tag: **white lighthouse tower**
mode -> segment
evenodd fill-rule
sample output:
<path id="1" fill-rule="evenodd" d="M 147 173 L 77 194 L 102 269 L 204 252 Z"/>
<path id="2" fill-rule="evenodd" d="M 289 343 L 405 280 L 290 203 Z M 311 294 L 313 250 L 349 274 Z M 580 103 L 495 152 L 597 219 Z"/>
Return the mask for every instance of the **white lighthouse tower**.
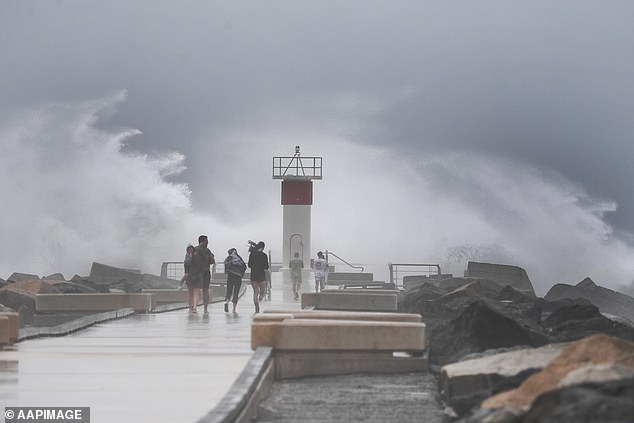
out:
<path id="1" fill-rule="evenodd" d="M 322 157 L 300 157 L 300 146 L 295 146 L 295 154 L 291 157 L 273 157 L 273 179 L 282 179 L 281 200 L 283 207 L 283 235 L 282 262 L 284 268 L 288 268 L 290 260 L 297 252 L 300 258 L 304 261 L 305 269 L 309 268 L 311 256 L 311 208 L 313 201 L 312 181 L 322 179 Z"/>

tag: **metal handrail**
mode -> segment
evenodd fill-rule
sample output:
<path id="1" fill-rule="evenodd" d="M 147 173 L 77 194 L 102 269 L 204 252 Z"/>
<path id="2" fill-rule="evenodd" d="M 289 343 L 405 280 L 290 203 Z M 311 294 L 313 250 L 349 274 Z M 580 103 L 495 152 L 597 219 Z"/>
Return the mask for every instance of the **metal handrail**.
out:
<path id="1" fill-rule="evenodd" d="M 432 267 L 437 269 L 437 275 L 440 277 L 442 275 L 440 265 L 436 264 L 416 263 L 389 263 L 388 265 L 390 273 L 390 283 L 396 284 L 393 286 L 397 286 L 398 282 L 398 266 L 421 267 Z M 412 273 L 412 271 L 408 272 L 402 272 L 405 273 Z"/>
<path id="2" fill-rule="evenodd" d="M 162 262 L 160 276 L 164 278 L 172 279 L 176 280 L 180 280 L 184 273 L 183 261 L 168 261 L 166 262 Z M 210 270 L 212 274 L 216 273 L 216 267 L 218 263 L 212 265 Z"/>
<path id="3" fill-rule="evenodd" d="M 364 267 L 362 266 L 357 266 L 353 265 L 340 257 L 331 251 L 325 250 L 326 258 L 327 260 L 328 255 L 332 255 L 344 263 L 353 268 L 360 269 L 361 269 L 361 272 L 359 273 L 363 273 L 364 271 Z"/>

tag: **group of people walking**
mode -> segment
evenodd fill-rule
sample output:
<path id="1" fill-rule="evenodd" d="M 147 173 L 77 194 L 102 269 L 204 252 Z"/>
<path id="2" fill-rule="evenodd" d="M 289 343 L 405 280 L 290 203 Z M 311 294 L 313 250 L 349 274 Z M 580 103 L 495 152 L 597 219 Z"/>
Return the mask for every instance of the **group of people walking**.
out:
<path id="1" fill-rule="evenodd" d="M 225 298 L 224 311 L 229 313 L 229 302 L 233 304 L 232 311 L 235 313 L 243 277 L 248 266 L 251 270 L 250 275 L 251 284 L 254 292 L 253 299 L 256 313 L 260 312 L 259 304 L 266 292 L 267 274 L 269 267 L 268 257 L 263 251 L 266 244 L 262 241 L 255 243 L 250 241 L 248 265 L 246 264 L 235 248 L 230 248 L 224 263 L 227 276 L 227 286 Z M 203 315 L 208 316 L 209 292 L 211 277 L 210 265 L 216 264 L 214 254 L 208 249 L 208 236 L 200 235 L 198 239 L 199 244 L 195 247 L 191 244 L 187 246 L 184 262 L 184 274 L 180 282 L 181 289 L 186 282 L 189 293 L 189 315 L 195 315 L 202 291 L 203 305 Z"/>
<path id="2" fill-rule="evenodd" d="M 208 316 L 209 294 L 209 287 L 211 279 L 211 275 L 210 266 L 215 264 L 214 254 L 208 249 L 208 237 L 205 235 L 200 235 L 198 239 L 198 246 L 188 245 L 186 249 L 186 255 L 184 261 L 184 274 L 180 283 L 181 288 L 186 281 L 189 293 L 189 314 L 197 314 L 197 308 L 202 290 L 203 304 L 203 314 Z"/>
<path id="3" fill-rule="evenodd" d="M 253 291 L 253 301 L 256 313 L 260 313 L 260 304 L 267 290 L 269 263 L 268 256 L 264 252 L 265 244 L 262 240 L 257 243 L 248 240 L 250 246 L 248 262 L 244 261 L 235 248 L 230 248 L 224 261 L 224 266 L 227 277 L 226 293 L 224 303 L 224 311 L 229 313 L 229 304 L 232 303 L 232 310 L 235 314 L 243 276 L 248 268 L 250 268 L 250 280 Z M 196 248 L 191 244 L 187 246 L 184 262 L 184 274 L 180 282 L 180 289 L 186 282 L 189 293 L 189 315 L 196 315 L 199 301 L 202 293 L 203 305 L 203 314 L 207 317 L 210 294 L 209 289 L 211 278 L 210 266 L 216 263 L 214 255 L 208 248 L 208 237 L 200 234 Z M 291 271 L 292 289 L 293 297 L 297 302 L 302 281 L 303 260 L 299 258 L 299 254 L 295 253 L 294 258 L 290 260 L 289 265 Z M 325 282 L 328 270 L 328 264 L 322 252 L 319 251 L 313 265 L 315 276 L 315 292 L 319 292 L 325 288 Z"/>

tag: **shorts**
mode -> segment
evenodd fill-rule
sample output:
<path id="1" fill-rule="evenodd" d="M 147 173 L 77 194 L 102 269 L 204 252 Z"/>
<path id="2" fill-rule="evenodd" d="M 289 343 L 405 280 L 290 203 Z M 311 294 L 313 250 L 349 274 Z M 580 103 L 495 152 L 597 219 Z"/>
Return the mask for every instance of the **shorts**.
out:
<path id="1" fill-rule="evenodd" d="M 202 288 L 205 289 L 209 289 L 211 277 L 211 275 L 210 271 L 206 270 L 203 273 L 202 284 Z"/>
<path id="2" fill-rule="evenodd" d="M 201 288 L 202 286 L 202 280 L 200 276 L 201 275 L 196 275 L 192 273 L 191 272 L 188 276 L 187 282 L 188 288 L 192 289 L 195 288 Z"/>
<path id="3" fill-rule="evenodd" d="M 302 283 L 302 279 L 301 274 L 297 275 L 291 274 L 291 280 L 293 284 L 300 284 Z"/>

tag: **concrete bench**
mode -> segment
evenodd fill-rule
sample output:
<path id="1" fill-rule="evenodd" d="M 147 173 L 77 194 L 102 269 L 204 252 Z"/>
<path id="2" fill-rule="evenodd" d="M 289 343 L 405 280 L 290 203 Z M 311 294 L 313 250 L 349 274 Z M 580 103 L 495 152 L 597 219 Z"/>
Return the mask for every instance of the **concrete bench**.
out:
<path id="1" fill-rule="evenodd" d="M 320 375 L 360 373 L 395 373 L 427 370 L 427 359 L 422 356 L 425 346 L 425 324 L 420 322 L 406 321 L 354 320 L 318 318 L 327 313 L 315 312 L 313 318 L 295 316 L 291 313 L 270 313 L 256 316 L 253 323 L 251 340 L 253 349 L 262 346 L 272 346 L 275 354 L 275 376 L 279 379 Z M 355 317 L 359 318 L 372 313 L 360 313 Z M 420 319 L 415 315 L 406 319 Z M 394 313 L 390 318 L 395 318 L 398 313 Z"/>
<path id="2" fill-rule="evenodd" d="M 261 314 L 254 316 L 254 322 L 267 321 L 281 321 L 289 318 L 312 319 L 341 320 L 350 320 L 407 322 L 421 322 L 422 318 L 420 314 L 408 313 L 372 312 L 339 311 L 323 310 L 266 310 Z"/>
<path id="3" fill-rule="evenodd" d="M 373 321 L 291 318 L 276 322 L 262 322 L 254 321 L 252 328 L 252 348 L 262 345 L 272 346 L 277 350 L 375 351 L 390 351 L 419 352 L 425 350 L 425 324 L 418 322 Z"/>
<path id="4" fill-rule="evenodd" d="M 349 290 L 339 289 L 326 289 L 320 292 L 323 293 L 348 294 L 352 295 L 365 294 L 375 295 L 376 294 L 392 294 L 397 295 L 401 292 L 396 289 L 383 289 L 369 288 L 367 289 L 353 289 Z"/>
<path id="5" fill-rule="evenodd" d="M 359 281 L 373 281 L 373 273 L 359 273 L 337 272 L 330 272 L 327 276 L 328 283 L 338 281 L 348 281 L 352 282 Z"/>
<path id="6" fill-rule="evenodd" d="M 18 339 L 19 335 L 19 314 L 16 312 L 0 312 L 0 317 L 5 317 L 8 319 L 9 333 L 9 341 L 12 343 Z"/>
<path id="7" fill-rule="evenodd" d="M 380 281 L 374 281 L 370 282 L 345 282 L 338 285 L 344 289 L 391 289 L 391 290 L 395 289 L 395 285 L 392 283 Z"/>
<path id="8" fill-rule="evenodd" d="M 393 290 L 371 289 L 352 289 L 348 290 L 325 290 L 319 293 L 301 293 L 301 304 L 302 308 L 312 308 L 320 310 L 339 310 L 362 311 L 384 311 L 389 312 L 398 310 L 397 299 L 398 291 Z"/>
<path id="9" fill-rule="evenodd" d="M 45 313 L 48 312 L 71 311 L 82 312 L 95 312 L 116 310 L 131 307 L 137 312 L 145 313 L 152 309 L 152 294 L 146 293 L 101 293 L 99 294 L 36 294 L 36 311 Z"/>

